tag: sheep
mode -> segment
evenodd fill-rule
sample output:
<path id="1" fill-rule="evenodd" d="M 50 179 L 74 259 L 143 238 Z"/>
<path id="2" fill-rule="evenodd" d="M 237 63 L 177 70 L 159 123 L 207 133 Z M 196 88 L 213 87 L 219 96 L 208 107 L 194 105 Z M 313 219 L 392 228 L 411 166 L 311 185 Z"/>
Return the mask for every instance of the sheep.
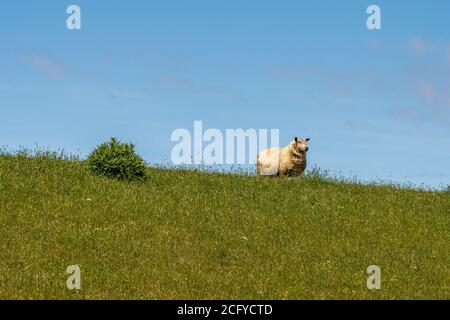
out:
<path id="1" fill-rule="evenodd" d="M 257 175 L 266 176 L 300 176 L 305 171 L 307 163 L 306 154 L 309 150 L 308 143 L 310 140 L 309 138 L 303 139 L 296 138 L 284 148 L 269 148 L 264 150 L 257 155 Z"/>

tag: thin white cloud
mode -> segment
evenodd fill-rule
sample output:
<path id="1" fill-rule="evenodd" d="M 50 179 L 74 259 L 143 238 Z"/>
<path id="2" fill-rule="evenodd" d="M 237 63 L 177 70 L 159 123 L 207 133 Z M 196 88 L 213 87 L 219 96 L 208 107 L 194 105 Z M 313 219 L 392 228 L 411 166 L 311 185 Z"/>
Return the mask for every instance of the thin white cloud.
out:
<path id="1" fill-rule="evenodd" d="M 447 49 L 446 56 L 444 64 L 445 64 L 446 68 L 450 68 L 450 44 Z"/>
<path id="2" fill-rule="evenodd" d="M 217 95 L 225 97 L 232 100 L 239 101 L 248 101 L 249 98 L 229 91 L 221 87 L 215 86 L 199 86 L 195 84 L 190 80 L 185 79 L 181 79 L 171 74 L 167 74 L 162 77 L 163 82 L 177 88 L 189 91 L 196 93 L 200 93 Z"/>
<path id="3" fill-rule="evenodd" d="M 411 38 L 408 44 L 409 50 L 416 54 L 424 54 L 429 48 L 428 44 L 425 43 L 425 41 L 419 38 Z"/>
<path id="4" fill-rule="evenodd" d="M 8 85 L 1 85 L 0 83 L 0 91 L 2 91 L 7 92 L 16 90 L 16 87 L 15 87 Z"/>
<path id="5" fill-rule="evenodd" d="M 433 85 L 429 82 L 424 80 L 420 80 L 418 84 L 418 92 L 420 97 L 425 104 L 430 106 L 431 105 L 435 103 L 438 96 L 436 90 Z"/>
<path id="6" fill-rule="evenodd" d="M 46 75 L 50 76 L 54 78 L 60 78 L 65 75 L 65 71 L 61 64 L 55 60 L 47 56 L 28 53 L 20 55 L 21 60 L 27 65 L 34 69 L 34 70 Z"/>
<path id="7" fill-rule="evenodd" d="M 425 105 L 429 107 L 446 108 L 450 108 L 450 92 L 444 90 L 440 90 L 436 85 L 431 82 L 424 80 L 420 80 L 418 84 L 418 89 L 417 91 L 421 100 Z"/>
<path id="8" fill-rule="evenodd" d="M 431 53 L 435 53 L 441 51 L 444 44 L 440 42 L 434 41 L 430 41 L 420 38 L 411 38 L 409 41 L 408 46 L 410 51 L 418 55 L 422 55 Z"/>
<path id="9" fill-rule="evenodd" d="M 269 73 L 274 76 L 285 80 L 291 80 L 299 78 L 303 76 L 307 76 L 309 71 L 302 67 L 287 68 L 275 66 L 269 69 Z"/>

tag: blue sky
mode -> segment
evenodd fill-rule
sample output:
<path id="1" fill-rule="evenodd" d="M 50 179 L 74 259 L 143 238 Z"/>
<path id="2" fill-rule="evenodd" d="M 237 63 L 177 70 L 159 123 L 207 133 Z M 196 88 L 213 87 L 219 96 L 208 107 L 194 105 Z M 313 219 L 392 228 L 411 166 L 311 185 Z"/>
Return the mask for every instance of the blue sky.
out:
<path id="1" fill-rule="evenodd" d="M 311 137 L 309 163 L 338 174 L 369 180 L 379 179 L 428 185 L 438 187 L 450 184 L 450 1 L 418 1 L 225 1 L 31 1 L 17 0 L 0 4 L 0 144 L 13 148 L 38 145 L 85 155 L 99 143 L 113 136 L 135 143 L 138 151 L 147 161 L 156 163 L 170 160 L 170 152 L 175 143 L 170 141 L 171 132 L 178 128 L 192 129 L 194 120 L 202 120 L 205 128 L 280 128 L 281 145 L 289 142 L 294 136 Z M 71 4 L 80 5 L 82 13 L 82 31 L 69 31 L 66 27 L 66 7 Z M 366 9 L 371 3 L 381 6 L 382 30 L 368 30 Z"/>

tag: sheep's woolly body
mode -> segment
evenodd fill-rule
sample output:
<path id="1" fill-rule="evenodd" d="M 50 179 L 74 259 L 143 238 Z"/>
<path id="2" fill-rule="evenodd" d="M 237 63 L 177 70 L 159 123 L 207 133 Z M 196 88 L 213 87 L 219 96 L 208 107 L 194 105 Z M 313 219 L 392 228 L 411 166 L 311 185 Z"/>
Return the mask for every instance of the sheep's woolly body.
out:
<path id="1" fill-rule="evenodd" d="M 306 153 L 301 153 L 296 150 L 294 146 L 294 141 L 287 146 L 281 149 L 280 155 L 279 166 L 279 170 L 278 174 L 281 175 L 294 175 L 294 176 L 302 174 L 306 168 L 307 161 L 306 158 Z"/>
<path id="2" fill-rule="evenodd" d="M 258 154 L 257 165 L 257 171 L 258 175 L 270 175 L 268 176 L 279 175 L 281 176 L 285 175 L 296 176 L 302 174 L 306 168 L 307 163 L 306 152 L 298 152 L 296 148 L 295 149 L 296 142 L 292 141 L 289 145 L 283 148 L 269 148 Z"/>

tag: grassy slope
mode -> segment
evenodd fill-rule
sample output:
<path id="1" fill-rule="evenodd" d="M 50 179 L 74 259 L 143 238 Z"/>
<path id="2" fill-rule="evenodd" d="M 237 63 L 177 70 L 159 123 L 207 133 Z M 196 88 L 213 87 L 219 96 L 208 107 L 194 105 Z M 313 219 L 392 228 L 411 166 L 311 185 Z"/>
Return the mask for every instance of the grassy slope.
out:
<path id="1" fill-rule="evenodd" d="M 0 157 L 0 298 L 208 298 L 256 299 L 311 298 L 449 298 L 449 226 L 450 194 L 328 182 L 311 179 L 276 179 L 152 169 L 147 183 L 126 183 L 93 177 L 85 171 L 80 163 L 54 160 Z M 74 292 L 66 288 L 66 266 L 77 263 L 82 269 L 82 291 Z M 380 265 L 382 272 L 382 290 L 371 291 L 366 288 L 366 268 L 373 264 Z"/>

